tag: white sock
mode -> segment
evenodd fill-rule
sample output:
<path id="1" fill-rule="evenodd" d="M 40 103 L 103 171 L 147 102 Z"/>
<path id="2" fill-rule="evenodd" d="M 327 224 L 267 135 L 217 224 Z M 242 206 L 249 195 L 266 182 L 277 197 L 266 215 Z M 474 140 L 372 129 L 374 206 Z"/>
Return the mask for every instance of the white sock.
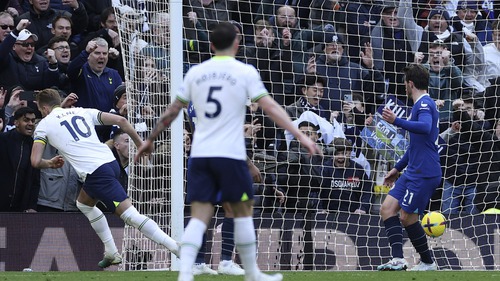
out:
<path id="1" fill-rule="evenodd" d="M 244 268 L 246 276 L 253 276 L 259 273 L 260 271 L 257 265 L 256 254 L 256 239 L 255 230 L 252 217 L 240 217 L 238 218 L 234 218 L 234 241 Z"/>
<path id="2" fill-rule="evenodd" d="M 105 252 L 111 254 L 118 252 L 117 248 L 112 235 L 106 218 L 101 210 L 94 206 L 95 207 L 88 206 L 77 201 L 76 203 L 77 207 L 88 219 L 92 227 L 103 243 L 105 247 Z"/>
<path id="3" fill-rule="evenodd" d="M 168 249 L 172 251 L 176 251 L 178 246 L 175 240 L 174 240 L 159 228 L 156 222 L 141 214 L 135 209 L 136 208 L 132 206 L 125 210 L 120 217 L 125 223 L 132 226 L 136 228 L 141 232 L 148 238 L 155 242 L 164 246 Z"/>
<path id="4" fill-rule="evenodd" d="M 181 247 L 180 252 L 180 274 L 192 274 L 192 266 L 194 265 L 197 255 L 202 243 L 203 235 L 207 229 L 207 225 L 202 221 L 196 218 L 191 218 L 188 224 L 185 229 L 182 239 Z"/>

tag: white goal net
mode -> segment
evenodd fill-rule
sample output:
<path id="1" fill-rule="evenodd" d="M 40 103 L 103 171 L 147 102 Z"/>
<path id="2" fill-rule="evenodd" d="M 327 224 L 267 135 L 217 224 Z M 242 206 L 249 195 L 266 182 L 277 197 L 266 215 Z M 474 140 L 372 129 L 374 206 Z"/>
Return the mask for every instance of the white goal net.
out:
<path id="1" fill-rule="evenodd" d="M 383 186 L 383 177 L 403 155 L 409 143 L 407 133 L 382 120 L 381 111 L 385 106 L 393 109 L 399 118 L 408 118 L 413 104 L 406 95 L 402 69 L 411 63 L 423 64 L 430 72 L 429 94 L 439 106 L 441 135 L 439 141 L 443 179 L 425 211 L 441 211 L 448 219 L 447 229 L 442 237 L 428 239 L 439 269 L 500 270 L 500 216 L 493 214 L 500 209 L 500 33 L 499 12 L 493 1 L 425 1 L 327 0 L 261 1 L 199 0 L 173 1 L 151 0 L 114 0 L 114 5 L 120 30 L 121 48 L 125 66 L 128 98 L 134 101 L 128 117 L 145 137 L 170 101 L 183 76 L 190 67 L 210 58 L 209 32 L 215 23 L 230 20 L 241 35 L 237 59 L 256 67 L 273 98 L 284 107 L 299 128 L 317 140 L 324 150 L 324 156 L 309 157 L 289 134 L 281 130 L 252 103 L 248 108 L 246 131 L 248 155 L 260 170 L 264 181 L 255 185 L 255 205 L 254 220 L 258 237 L 258 265 L 265 270 L 373 270 L 392 256 L 379 213 L 380 205 L 390 188 Z M 128 192 L 139 212 L 155 219 L 163 230 L 179 240 L 184 220 L 189 219 L 189 207 L 183 204 L 183 167 L 189 152 L 189 143 L 196 120 L 187 108 L 179 124 L 158 138 L 155 155 L 140 164 L 131 163 Z M 126 227 L 124 237 L 124 270 L 148 270 L 175 269 L 168 251 L 155 245 L 132 228 Z M 219 208 L 207 233 L 205 262 L 215 270 L 221 258 L 223 210 Z M 404 232 L 404 251 L 410 265 L 418 263 L 418 256 Z"/>

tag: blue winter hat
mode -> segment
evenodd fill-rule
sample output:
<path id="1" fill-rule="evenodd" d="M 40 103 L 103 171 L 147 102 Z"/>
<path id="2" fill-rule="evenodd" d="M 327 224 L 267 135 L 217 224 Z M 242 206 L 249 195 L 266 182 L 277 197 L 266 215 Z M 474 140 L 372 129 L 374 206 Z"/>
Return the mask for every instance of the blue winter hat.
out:
<path id="1" fill-rule="evenodd" d="M 460 1 L 459 1 L 457 6 L 457 10 L 463 10 L 467 9 L 478 10 L 478 2 L 474 0 L 462 0 Z"/>
<path id="2" fill-rule="evenodd" d="M 334 25 L 328 24 L 324 26 L 324 43 L 327 44 L 334 42 L 344 44 L 344 41 L 342 36 L 336 32 L 333 26 Z"/>
<path id="3" fill-rule="evenodd" d="M 448 13 L 444 8 L 444 7 L 439 6 L 432 10 L 431 11 L 429 14 L 428 19 L 430 19 L 435 15 L 439 14 L 440 15 L 448 22 L 450 21 L 450 17 Z"/>

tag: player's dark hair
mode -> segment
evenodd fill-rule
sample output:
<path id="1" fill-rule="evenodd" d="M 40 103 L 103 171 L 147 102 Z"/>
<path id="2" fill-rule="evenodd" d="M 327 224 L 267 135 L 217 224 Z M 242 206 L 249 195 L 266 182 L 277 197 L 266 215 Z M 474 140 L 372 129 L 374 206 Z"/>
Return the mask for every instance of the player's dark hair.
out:
<path id="1" fill-rule="evenodd" d="M 48 88 L 41 91 L 36 95 L 36 99 L 37 103 L 41 106 L 45 105 L 53 107 L 53 106 L 57 106 L 61 104 L 61 98 L 59 93 L 56 89 Z"/>
<path id="2" fill-rule="evenodd" d="M 410 64 L 403 69 L 403 72 L 405 76 L 405 81 L 412 81 L 415 87 L 416 88 L 420 90 L 426 90 L 428 89 L 429 81 L 429 72 L 426 68 L 419 64 Z"/>
<path id="3" fill-rule="evenodd" d="M 210 34 L 210 41 L 213 45 L 216 50 L 223 50 L 227 49 L 232 46 L 237 35 L 233 25 L 228 22 L 224 22 L 217 24 Z"/>
<path id="4" fill-rule="evenodd" d="M 13 118 L 14 116 L 14 120 L 18 120 L 23 117 L 27 114 L 35 114 L 35 110 L 29 107 L 22 107 L 18 109 L 14 112 Z"/>

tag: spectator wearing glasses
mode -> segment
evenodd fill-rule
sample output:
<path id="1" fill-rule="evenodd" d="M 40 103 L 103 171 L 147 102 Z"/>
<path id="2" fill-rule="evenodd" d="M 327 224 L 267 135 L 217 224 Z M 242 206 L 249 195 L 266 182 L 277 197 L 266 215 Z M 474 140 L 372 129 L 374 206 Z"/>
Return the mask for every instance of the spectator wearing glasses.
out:
<path id="1" fill-rule="evenodd" d="M 19 22 L 17 26 L 5 39 L 0 45 L 0 84 L 9 87 L 16 85 L 22 85 L 25 90 L 39 90 L 58 85 L 59 77 L 59 72 L 56 58 L 53 50 L 48 50 L 45 54 L 45 58 L 35 53 L 35 44 L 38 39 L 37 35 L 32 33 L 25 28 L 31 23 L 25 19 Z"/>
<path id="2" fill-rule="evenodd" d="M 0 12 L 0 42 L 3 42 L 4 40 L 10 33 L 15 27 L 14 24 L 14 20 L 12 16 L 9 13 L 5 12 Z"/>
<path id="3" fill-rule="evenodd" d="M 59 36 L 55 36 L 49 41 L 48 45 L 48 49 L 53 50 L 58 63 L 59 75 L 59 89 L 62 90 L 65 94 L 69 94 L 71 91 L 71 87 L 69 79 L 67 74 L 67 70 L 72 57 L 72 51 L 70 45 L 65 37 Z"/>

